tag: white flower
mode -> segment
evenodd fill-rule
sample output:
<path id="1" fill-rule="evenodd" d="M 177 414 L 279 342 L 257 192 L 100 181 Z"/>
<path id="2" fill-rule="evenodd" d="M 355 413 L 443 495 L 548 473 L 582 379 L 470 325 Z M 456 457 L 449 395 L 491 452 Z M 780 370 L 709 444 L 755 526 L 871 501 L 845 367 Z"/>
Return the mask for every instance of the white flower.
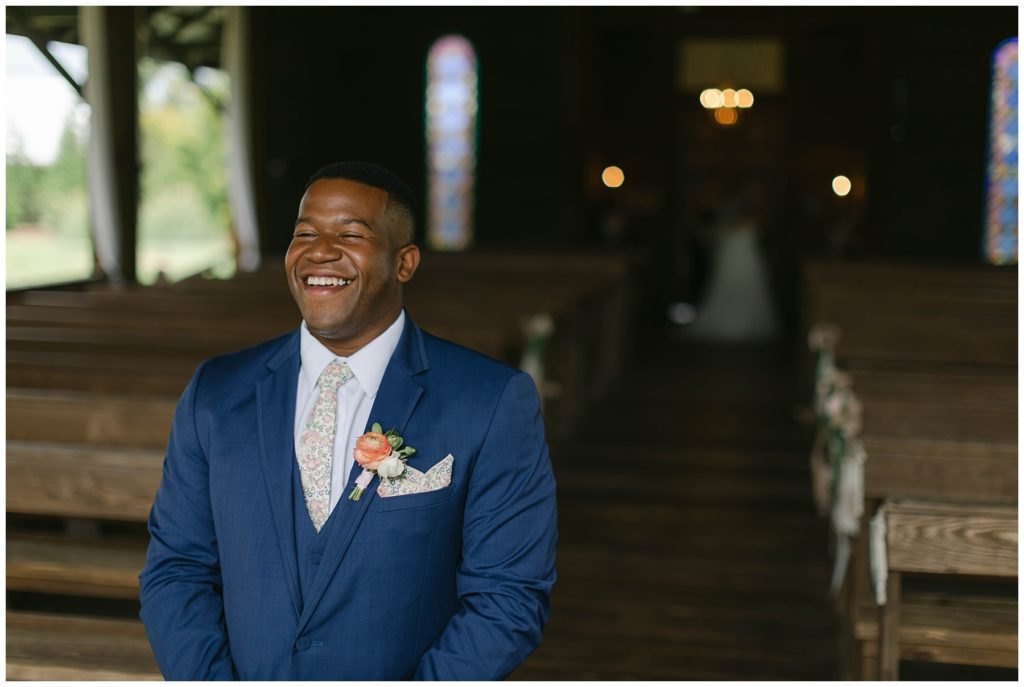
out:
<path id="1" fill-rule="evenodd" d="M 383 478 L 392 478 L 400 476 L 405 471 L 405 463 L 393 452 L 379 464 L 377 468 L 377 473 Z"/>

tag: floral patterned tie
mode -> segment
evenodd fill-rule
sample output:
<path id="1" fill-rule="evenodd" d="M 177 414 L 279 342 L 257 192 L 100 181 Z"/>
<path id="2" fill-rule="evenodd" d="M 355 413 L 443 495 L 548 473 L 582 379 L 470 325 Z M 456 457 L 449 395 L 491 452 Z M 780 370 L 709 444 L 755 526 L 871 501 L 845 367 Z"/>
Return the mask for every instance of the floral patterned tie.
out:
<path id="1" fill-rule="evenodd" d="M 354 376 L 347 363 L 335 360 L 326 367 L 319 377 L 317 384 L 319 390 L 316 402 L 304 426 L 300 440 L 297 455 L 305 503 L 315 529 L 319 532 L 329 516 L 331 488 L 332 459 L 336 433 L 337 393 L 339 387 Z"/>

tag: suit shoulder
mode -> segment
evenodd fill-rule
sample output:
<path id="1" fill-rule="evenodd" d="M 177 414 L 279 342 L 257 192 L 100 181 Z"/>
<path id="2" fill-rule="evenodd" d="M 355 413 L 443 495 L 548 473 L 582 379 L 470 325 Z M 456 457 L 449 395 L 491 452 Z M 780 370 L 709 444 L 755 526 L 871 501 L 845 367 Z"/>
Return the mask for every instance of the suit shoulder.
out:
<path id="1" fill-rule="evenodd" d="M 423 342 L 432 371 L 436 371 L 448 376 L 471 379 L 475 384 L 504 387 L 511 378 L 524 373 L 519 370 L 480 352 L 423 331 Z"/>
<path id="2" fill-rule="evenodd" d="M 290 346 L 294 347 L 294 351 L 298 353 L 297 331 L 293 331 L 238 351 L 215 356 L 205 361 L 202 366 L 204 378 L 217 378 L 223 375 L 230 375 L 236 378 L 240 371 L 250 371 L 254 374 L 259 371 L 266 370 L 266 366 L 276 357 L 280 354 L 285 353 Z"/>

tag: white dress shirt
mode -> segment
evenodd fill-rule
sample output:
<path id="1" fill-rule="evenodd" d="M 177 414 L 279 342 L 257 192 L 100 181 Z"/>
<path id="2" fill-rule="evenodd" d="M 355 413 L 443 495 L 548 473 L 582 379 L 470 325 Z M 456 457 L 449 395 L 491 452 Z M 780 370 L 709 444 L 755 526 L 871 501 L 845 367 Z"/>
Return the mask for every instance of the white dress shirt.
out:
<path id="1" fill-rule="evenodd" d="M 332 463 L 330 512 L 350 486 L 348 476 L 354 461 L 353 452 L 356 441 L 362 434 L 388 364 L 401 336 L 405 320 L 404 312 L 379 336 L 349 357 L 338 357 L 310 333 L 305 322 L 301 325 L 300 344 L 301 365 L 297 382 L 294 436 L 296 455 L 300 437 L 305 423 L 315 404 L 317 393 L 317 382 L 325 367 L 336 359 L 348 363 L 354 377 L 339 387 L 334 451 Z"/>

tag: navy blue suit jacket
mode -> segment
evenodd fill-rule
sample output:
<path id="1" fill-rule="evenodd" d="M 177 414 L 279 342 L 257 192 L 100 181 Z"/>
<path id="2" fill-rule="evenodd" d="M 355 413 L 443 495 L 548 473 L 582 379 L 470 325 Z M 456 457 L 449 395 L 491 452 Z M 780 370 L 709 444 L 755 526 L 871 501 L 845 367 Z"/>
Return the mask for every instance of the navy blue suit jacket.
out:
<path id="1" fill-rule="evenodd" d="M 211 359 L 198 368 L 177 406 L 159 490 L 149 520 L 151 539 L 145 568 L 140 576 L 142 619 L 161 670 L 168 679 L 499 679 L 509 674 L 537 646 L 549 614 L 556 541 L 555 489 L 535 386 L 526 374 L 421 331 L 408 318 L 367 422 L 396 429 L 416 451 L 407 464 L 425 472 L 450 453 L 455 457 L 450 486 L 437 491 L 384 498 L 376 495 L 377 477 L 357 502 L 342 497 L 310 595 L 300 597 L 292 511 L 295 393 L 300 361 L 298 331 L 240 352 Z M 349 486 L 361 469 L 354 465 Z"/>

